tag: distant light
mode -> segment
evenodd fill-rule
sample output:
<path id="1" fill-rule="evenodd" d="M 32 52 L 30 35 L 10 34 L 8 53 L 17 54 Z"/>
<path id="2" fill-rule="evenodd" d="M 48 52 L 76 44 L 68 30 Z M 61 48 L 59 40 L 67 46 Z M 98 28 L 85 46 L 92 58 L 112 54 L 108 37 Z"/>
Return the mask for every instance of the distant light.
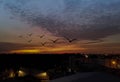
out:
<path id="1" fill-rule="evenodd" d="M 49 77 L 47 73 L 48 72 L 43 72 L 38 74 L 35 76 L 43 82 L 48 82 L 49 81 Z"/>
<path id="2" fill-rule="evenodd" d="M 90 56 L 86 55 L 85 54 L 85 58 L 88 58 Z"/>
<path id="3" fill-rule="evenodd" d="M 47 73 L 45 72 L 40 74 L 43 76 L 47 76 Z"/>
<path id="4" fill-rule="evenodd" d="M 8 77 L 10 78 L 14 78 L 15 76 L 15 75 L 14 71 L 12 71 L 10 72 Z"/>
<path id="5" fill-rule="evenodd" d="M 68 72 L 71 72 L 73 70 L 70 68 L 69 67 Z"/>
<path id="6" fill-rule="evenodd" d="M 116 61 L 113 60 L 111 63 L 114 65 L 116 65 Z"/>
<path id="7" fill-rule="evenodd" d="M 117 65 L 118 69 L 120 69 L 120 64 Z"/>
<path id="8" fill-rule="evenodd" d="M 43 77 L 48 77 L 48 76 L 47 72 L 43 72 L 36 75 L 36 76 L 40 78 Z"/>
<path id="9" fill-rule="evenodd" d="M 25 76 L 26 74 L 24 71 L 20 70 L 18 72 L 18 76 L 21 77 Z"/>

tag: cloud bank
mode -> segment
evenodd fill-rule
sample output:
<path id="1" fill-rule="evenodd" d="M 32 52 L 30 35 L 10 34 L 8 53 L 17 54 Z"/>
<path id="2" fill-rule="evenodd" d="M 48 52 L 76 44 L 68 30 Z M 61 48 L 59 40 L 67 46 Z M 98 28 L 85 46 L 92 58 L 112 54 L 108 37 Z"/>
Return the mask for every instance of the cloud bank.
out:
<path id="1" fill-rule="evenodd" d="M 78 38 L 80 40 L 98 40 L 112 35 L 119 34 L 120 32 L 120 22 L 119 24 L 120 18 L 120 1 L 118 0 L 93 0 L 62 0 L 57 2 L 56 0 L 44 0 L 46 1 L 40 0 L 33 1 L 31 0 L 20 1 L 14 0 L 10 1 L 6 0 L 3 4 L 5 9 L 11 13 L 14 17 L 18 18 L 22 21 L 28 22 L 30 25 L 37 26 L 41 28 L 44 28 L 58 36 L 74 38 Z"/>

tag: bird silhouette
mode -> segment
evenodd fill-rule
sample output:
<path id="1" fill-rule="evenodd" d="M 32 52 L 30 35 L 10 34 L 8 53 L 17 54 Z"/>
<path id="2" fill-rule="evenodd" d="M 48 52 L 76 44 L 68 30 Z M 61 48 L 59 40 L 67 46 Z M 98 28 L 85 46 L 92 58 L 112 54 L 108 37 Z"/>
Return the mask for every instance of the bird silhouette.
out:
<path id="1" fill-rule="evenodd" d="M 55 43 L 60 39 L 54 39 L 56 40 L 50 40 L 54 43 Z"/>
<path id="2" fill-rule="evenodd" d="M 71 43 L 76 40 L 78 39 L 73 38 L 75 39 L 72 39 L 66 38 L 70 44 Z"/>
<path id="3" fill-rule="evenodd" d="M 43 46 L 46 46 L 44 45 L 48 42 L 45 42 L 40 44 Z"/>
<path id="4" fill-rule="evenodd" d="M 33 40 L 29 40 L 28 43 L 31 43 L 32 41 Z"/>
<path id="5" fill-rule="evenodd" d="M 21 35 L 17 36 L 20 38 L 23 38 L 23 36 Z"/>
<path id="6" fill-rule="evenodd" d="M 34 33 L 29 33 L 28 35 L 30 38 L 33 34 Z"/>
<path id="7" fill-rule="evenodd" d="M 38 35 L 39 38 L 42 38 L 46 35 L 40 35 L 42 36 Z"/>

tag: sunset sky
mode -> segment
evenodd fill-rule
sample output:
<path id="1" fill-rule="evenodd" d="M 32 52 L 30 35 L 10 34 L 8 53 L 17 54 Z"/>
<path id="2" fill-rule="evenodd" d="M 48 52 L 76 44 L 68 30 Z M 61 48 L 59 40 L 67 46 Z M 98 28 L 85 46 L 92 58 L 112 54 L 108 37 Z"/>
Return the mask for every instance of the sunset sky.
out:
<path id="1" fill-rule="evenodd" d="M 120 53 L 120 0 L 0 0 L 0 53 Z M 70 42 L 66 39 L 72 40 L 73 38 L 73 40 L 74 41 Z M 51 40 L 56 40 L 56 42 L 55 43 Z"/>

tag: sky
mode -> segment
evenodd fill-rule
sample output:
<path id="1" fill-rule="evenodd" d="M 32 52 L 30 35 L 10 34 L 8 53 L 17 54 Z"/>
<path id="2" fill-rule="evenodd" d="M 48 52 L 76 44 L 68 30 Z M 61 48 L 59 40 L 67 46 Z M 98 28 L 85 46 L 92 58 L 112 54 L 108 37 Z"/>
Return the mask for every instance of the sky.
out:
<path id="1" fill-rule="evenodd" d="M 120 53 L 120 22 L 119 24 L 120 18 L 120 0 L 0 0 L 0 53 L 53 53 L 107 53 L 112 53 L 117 54 L 115 53 Z"/>

